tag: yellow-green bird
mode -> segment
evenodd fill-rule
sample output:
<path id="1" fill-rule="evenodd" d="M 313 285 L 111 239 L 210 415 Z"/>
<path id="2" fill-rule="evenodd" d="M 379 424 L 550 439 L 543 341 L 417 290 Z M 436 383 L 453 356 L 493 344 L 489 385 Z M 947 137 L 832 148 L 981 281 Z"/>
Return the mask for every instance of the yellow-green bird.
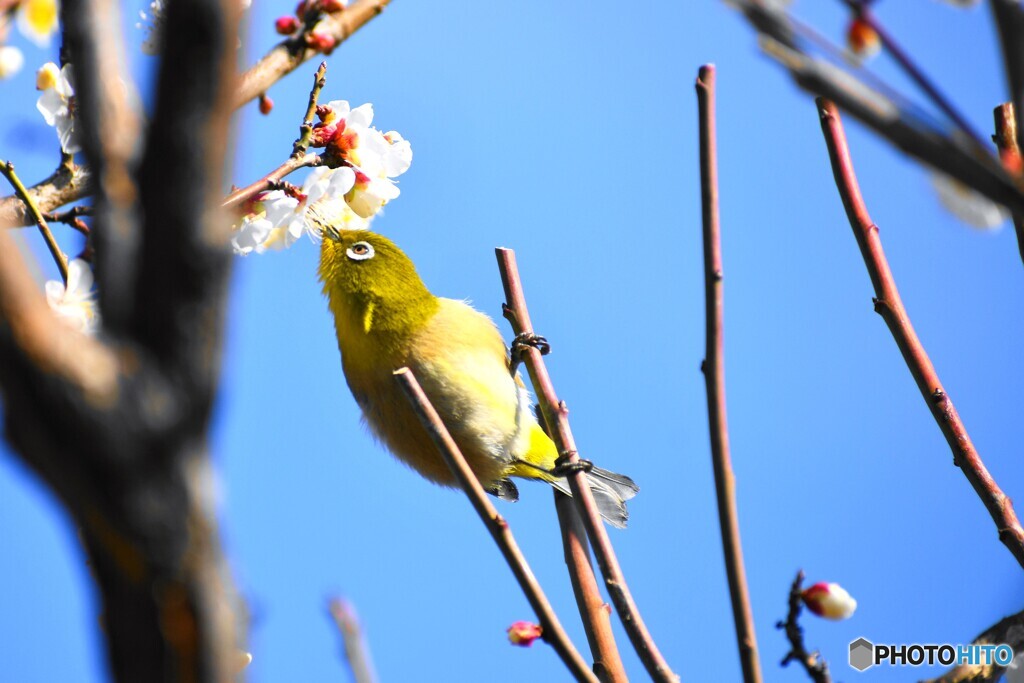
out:
<path id="1" fill-rule="evenodd" d="M 394 455 L 429 480 L 445 486 L 456 486 L 456 480 L 394 380 L 393 370 L 409 366 L 437 410 L 482 486 L 498 498 L 515 501 L 519 494 L 510 476 L 545 481 L 568 495 L 566 479 L 550 474 L 558 455 L 556 447 L 540 427 L 532 411 L 529 394 L 519 376 L 510 375 L 509 355 L 501 334 L 491 319 L 461 301 L 434 296 L 422 282 L 411 260 L 386 237 L 364 230 L 341 230 L 324 225 L 319 274 L 334 319 L 345 378 L 372 432 Z M 625 527 L 628 517 L 625 501 L 633 497 L 639 489 L 630 478 L 594 467 L 588 475 L 597 505 L 604 519 L 615 527 Z"/>

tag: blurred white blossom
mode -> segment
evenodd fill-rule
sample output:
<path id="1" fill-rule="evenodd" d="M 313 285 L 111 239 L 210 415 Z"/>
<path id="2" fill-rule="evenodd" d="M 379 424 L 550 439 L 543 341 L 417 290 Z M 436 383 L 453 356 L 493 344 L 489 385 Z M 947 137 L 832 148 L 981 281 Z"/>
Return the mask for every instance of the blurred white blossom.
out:
<path id="1" fill-rule="evenodd" d="M 14 46 L 5 45 L 0 47 L 0 80 L 6 79 L 12 77 L 20 71 L 24 63 L 24 57 L 20 49 Z"/>
<path id="2" fill-rule="evenodd" d="M 68 266 L 68 276 L 67 285 L 59 281 L 46 281 L 45 286 L 46 298 L 52 310 L 63 320 L 79 331 L 88 334 L 94 333 L 99 324 L 100 320 L 92 289 L 93 283 L 93 274 L 88 263 L 80 259 L 74 259 Z"/>
<path id="3" fill-rule="evenodd" d="M 40 47 L 48 47 L 52 34 L 58 29 L 59 11 L 60 7 L 58 0 L 22 0 L 18 6 L 16 22 L 20 32 L 33 43 Z"/>
<path id="4" fill-rule="evenodd" d="M 992 230 L 999 227 L 1009 218 L 1006 210 L 1001 206 L 955 179 L 943 173 L 936 172 L 931 175 L 931 180 L 940 201 L 945 208 L 960 220 L 973 227 Z"/>
<path id="5" fill-rule="evenodd" d="M 73 75 L 71 64 L 66 65 L 55 75 L 56 65 L 49 63 L 43 66 L 37 75 L 37 84 L 47 85 L 37 102 L 37 107 L 48 125 L 56 127 L 62 150 L 72 155 L 80 150 L 75 123 Z"/>

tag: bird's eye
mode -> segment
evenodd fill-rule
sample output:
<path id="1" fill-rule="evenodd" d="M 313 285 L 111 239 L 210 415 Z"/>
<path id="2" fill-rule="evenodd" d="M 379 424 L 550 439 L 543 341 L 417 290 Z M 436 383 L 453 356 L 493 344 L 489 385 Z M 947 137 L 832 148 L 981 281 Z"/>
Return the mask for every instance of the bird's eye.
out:
<path id="1" fill-rule="evenodd" d="M 375 254 L 373 247 L 368 243 L 364 241 L 356 242 L 346 250 L 347 257 L 357 261 L 366 260 L 372 258 Z"/>

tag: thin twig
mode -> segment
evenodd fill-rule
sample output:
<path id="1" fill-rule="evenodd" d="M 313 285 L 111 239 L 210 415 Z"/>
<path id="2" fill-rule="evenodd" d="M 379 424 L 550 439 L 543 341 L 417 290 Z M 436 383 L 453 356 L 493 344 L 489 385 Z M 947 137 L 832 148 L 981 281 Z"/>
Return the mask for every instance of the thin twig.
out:
<path id="1" fill-rule="evenodd" d="M 577 510 L 571 499 L 557 490 L 553 490 L 556 510 L 561 531 L 565 559 L 575 597 L 594 662 L 593 670 L 602 683 L 624 683 L 628 681 L 614 637 L 610 617 L 611 607 L 603 600 L 591 562 L 589 547 L 584 526 Z"/>
<path id="2" fill-rule="evenodd" d="M 705 376 L 708 406 L 710 438 L 722 543 L 741 665 L 745 683 L 756 683 L 762 680 L 760 664 L 744 566 L 735 493 L 735 480 L 731 463 L 726 408 L 724 354 L 724 297 L 719 210 L 715 102 L 715 69 L 712 64 L 700 67 L 696 84 L 700 126 L 700 155 L 705 276 L 706 328 L 706 354 L 702 369 Z"/>
<path id="3" fill-rule="evenodd" d="M 53 174 L 26 190 L 42 212 L 48 212 L 89 195 L 92 191 L 93 179 L 87 167 L 61 163 Z M 33 221 L 26 205 L 16 193 L 0 199 L 0 225 L 10 228 L 32 225 Z"/>
<path id="4" fill-rule="evenodd" d="M 994 110 L 995 132 L 993 139 L 999 150 L 1001 160 L 1007 171 L 1019 177 L 1023 172 L 1021 152 L 1018 142 L 1017 125 L 1014 113 L 1015 105 L 1011 102 L 997 106 Z M 1014 211 L 1012 218 L 1018 244 L 1019 255 L 1024 263 L 1024 217 Z"/>
<path id="5" fill-rule="evenodd" d="M 949 118 L 960 129 L 972 140 L 979 150 L 987 151 L 987 146 L 982 138 L 952 104 L 913 61 L 897 42 L 880 23 L 863 0 L 845 0 L 845 2 L 858 18 L 876 32 L 883 46 L 910 77 L 925 93 Z"/>
<path id="6" fill-rule="evenodd" d="M 267 91 L 273 84 L 308 60 L 321 53 L 317 49 L 307 44 L 304 35 L 300 34 L 283 41 L 273 48 L 241 77 L 235 98 L 235 106 L 239 107 Z M 334 38 L 336 46 L 341 44 L 360 28 L 383 11 L 391 0 L 358 0 L 341 11 L 325 15 L 319 24 L 319 30 L 329 34 Z"/>
<path id="7" fill-rule="evenodd" d="M 1015 106 L 1017 141 L 1019 145 L 1024 145 L 1024 141 L 1020 137 L 1024 132 L 1024 8 L 1018 0 L 990 0 L 994 22 L 999 32 L 1011 102 Z"/>
<path id="8" fill-rule="evenodd" d="M 302 158 L 310 145 L 313 127 L 313 119 L 316 114 L 318 97 L 326 82 L 327 62 L 323 61 L 315 73 L 313 86 L 310 92 L 307 109 L 303 121 L 300 127 L 300 135 L 293 145 L 292 158 Z"/>
<path id="9" fill-rule="evenodd" d="M 57 266 L 63 281 L 67 284 L 68 274 L 68 260 L 65 254 L 61 250 L 39 208 L 15 172 L 13 162 L 0 162 L 0 171 L 8 180 L 13 187 L 17 196 L 28 206 L 29 213 L 36 224 Z"/>
<path id="10" fill-rule="evenodd" d="M 604 579 L 606 588 L 634 648 L 652 679 L 656 681 L 673 682 L 678 680 L 664 659 L 649 633 L 630 592 L 584 474 L 577 469 L 570 469 L 566 476 L 575 503 L 580 513 Z M 580 461 L 568 420 L 568 408 L 564 402 L 559 401 L 539 349 L 527 345 L 522 351 L 522 357 L 528 369 L 548 431 L 560 453 L 559 461 L 577 465 Z M 511 249 L 497 248 L 496 253 L 506 300 L 503 311 L 517 337 L 534 333 L 517 268 L 514 253 Z"/>
<path id="11" fill-rule="evenodd" d="M 788 613 L 785 622 L 779 622 L 776 627 L 784 630 L 790 645 L 790 650 L 781 662 L 784 667 L 793 661 L 798 661 L 803 667 L 814 683 L 832 683 L 827 663 L 819 652 L 808 652 L 803 642 L 803 630 L 797 622 L 802 609 L 802 582 L 804 578 L 804 573 L 801 569 L 792 583 L 788 598 Z"/>
<path id="12" fill-rule="evenodd" d="M 42 213 L 43 217 L 50 223 L 63 223 L 71 227 L 85 236 L 89 236 L 90 230 L 86 224 L 81 219 L 82 216 L 89 216 L 93 215 L 93 207 L 86 205 L 79 205 L 65 211 L 60 212 Z"/>
<path id="13" fill-rule="evenodd" d="M 289 174 L 304 167 L 311 167 L 320 165 L 321 161 L 318 155 L 308 153 L 301 157 L 291 157 L 279 167 L 265 176 L 246 187 L 234 191 L 226 197 L 221 205 L 224 209 L 237 212 L 242 209 L 246 202 L 261 192 L 268 189 L 273 185 Z"/>
<path id="14" fill-rule="evenodd" d="M 334 598 L 329 601 L 328 610 L 334 622 L 342 641 L 345 659 L 351 671 L 354 683 L 374 683 L 378 680 L 373 665 L 360 622 L 353 606 L 347 600 L 340 598 Z"/>
<path id="15" fill-rule="evenodd" d="M 1024 651 L 1024 612 L 1020 612 L 1003 619 L 977 636 L 971 643 L 981 645 L 994 645 L 1005 644 L 1010 646 L 1015 654 Z M 1008 669 L 992 663 L 986 664 L 960 664 L 938 677 L 923 683 L 995 683 Z"/>
<path id="16" fill-rule="evenodd" d="M 966 429 L 915 332 L 900 297 L 881 244 L 878 228 L 871 220 L 861 194 L 852 164 L 838 110 L 832 102 L 819 97 L 817 102 L 822 129 L 828 149 L 836 183 L 875 291 L 874 308 L 885 320 L 922 394 L 952 451 L 954 464 L 960 467 L 995 522 L 1000 538 L 1020 564 L 1024 567 L 1024 532 L 1008 497 L 1004 494 L 990 474 L 972 443 Z"/>
<path id="17" fill-rule="evenodd" d="M 598 680 L 569 639 L 515 540 L 506 521 L 495 509 L 439 416 L 409 368 L 401 368 L 394 373 L 397 382 L 409 400 L 412 407 L 475 509 L 499 547 L 536 614 L 542 628 L 542 638 L 550 643 L 576 680 L 598 683 Z"/>

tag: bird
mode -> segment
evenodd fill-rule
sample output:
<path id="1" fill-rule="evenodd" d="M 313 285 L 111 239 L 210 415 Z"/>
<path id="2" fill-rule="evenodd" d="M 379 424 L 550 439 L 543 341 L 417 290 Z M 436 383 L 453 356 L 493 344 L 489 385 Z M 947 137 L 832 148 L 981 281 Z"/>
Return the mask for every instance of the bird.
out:
<path id="1" fill-rule="evenodd" d="M 318 275 L 334 322 L 345 380 L 371 432 L 395 457 L 428 480 L 446 487 L 456 487 L 458 483 L 392 375 L 401 367 L 410 368 L 447 427 L 482 487 L 497 498 L 515 502 L 520 494 L 511 477 L 546 482 L 563 493 L 571 495 L 566 479 L 554 472 L 559 450 L 540 426 L 531 407 L 531 397 L 519 374 L 510 372 L 510 352 L 494 321 L 465 302 L 433 295 L 421 279 L 411 259 L 391 239 L 365 229 L 341 229 L 328 223 L 320 226 L 322 235 Z M 629 477 L 592 466 L 587 475 L 599 513 L 612 527 L 625 528 L 629 514 L 625 504 L 640 489 Z"/>

